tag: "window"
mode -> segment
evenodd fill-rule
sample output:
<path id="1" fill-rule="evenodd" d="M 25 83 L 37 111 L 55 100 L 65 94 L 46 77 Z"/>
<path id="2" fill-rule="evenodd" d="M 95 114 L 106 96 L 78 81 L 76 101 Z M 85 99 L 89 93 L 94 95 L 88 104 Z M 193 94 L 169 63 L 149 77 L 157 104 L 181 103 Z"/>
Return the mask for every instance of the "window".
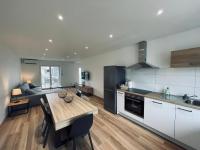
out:
<path id="1" fill-rule="evenodd" d="M 82 84 L 82 70 L 83 69 L 79 68 L 79 84 Z"/>
<path id="2" fill-rule="evenodd" d="M 61 70 L 59 66 L 41 66 L 41 81 L 42 89 L 51 88 L 61 87 Z"/>

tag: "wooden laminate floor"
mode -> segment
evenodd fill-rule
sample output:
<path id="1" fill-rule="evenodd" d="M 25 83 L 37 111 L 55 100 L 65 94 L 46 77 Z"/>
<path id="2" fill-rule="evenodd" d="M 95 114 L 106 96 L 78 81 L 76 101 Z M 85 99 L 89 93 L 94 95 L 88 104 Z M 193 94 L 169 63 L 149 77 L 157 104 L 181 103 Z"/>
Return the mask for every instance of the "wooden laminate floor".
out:
<path id="1" fill-rule="evenodd" d="M 91 97 L 89 101 L 95 105 L 99 107 L 99 114 L 94 117 L 94 123 L 91 132 L 92 137 L 95 150 L 181 150 L 181 148 L 168 141 L 167 141 L 160 137 L 131 122 L 124 118 L 118 115 L 114 115 L 108 112 L 103 109 L 103 104 L 102 100 L 96 97 Z M 6 119 L 4 123 L 0 127 L 0 150 L 43 150 L 42 145 L 41 129 L 41 125 L 43 117 L 42 111 L 40 107 L 33 107 L 28 114 L 26 114 Z M 88 137 L 77 139 L 77 149 L 86 150 L 90 149 Z M 72 142 L 70 142 L 65 145 L 56 150 L 68 150 L 72 149 Z M 48 150 L 55 150 L 52 144 L 52 139 L 49 137 L 48 144 L 45 149 Z"/>

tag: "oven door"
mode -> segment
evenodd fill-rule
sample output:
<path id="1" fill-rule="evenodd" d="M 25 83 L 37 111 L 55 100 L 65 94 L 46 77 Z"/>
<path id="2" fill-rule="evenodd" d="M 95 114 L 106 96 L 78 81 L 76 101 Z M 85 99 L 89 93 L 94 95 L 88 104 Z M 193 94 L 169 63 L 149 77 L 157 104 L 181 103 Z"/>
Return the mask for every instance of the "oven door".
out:
<path id="1" fill-rule="evenodd" d="M 126 95 L 125 100 L 125 110 L 139 117 L 144 118 L 144 100 L 132 98 L 133 97 L 127 97 Z"/>

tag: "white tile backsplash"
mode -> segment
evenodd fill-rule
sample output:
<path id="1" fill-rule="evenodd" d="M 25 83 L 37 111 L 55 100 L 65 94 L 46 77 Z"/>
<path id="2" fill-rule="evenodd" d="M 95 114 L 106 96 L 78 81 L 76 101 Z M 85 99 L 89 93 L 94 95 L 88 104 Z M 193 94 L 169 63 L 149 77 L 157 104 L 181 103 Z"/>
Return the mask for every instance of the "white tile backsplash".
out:
<path id="1" fill-rule="evenodd" d="M 195 95 L 199 97 L 197 98 L 200 98 L 200 88 L 195 88 Z"/>
<path id="2" fill-rule="evenodd" d="M 199 96 L 200 99 L 200 68 L 167 68 L 165 69 L 141 69 L 137 70 L 127 71 L 127 79 L 131 80 L 135 82 L 135 88 L 139 88 L 158 92 L 162 92 L 167 85 L 170 89 L 170 93 L 174 95 L 185 95 L 183 94 L 193 95 L 195 94 Z"/>
<path id="3" fill-rule="evenodd" d="M 195 87 L 199 87 L 200 89 L 200 68 L 196 68 L 196 82 Z"/>

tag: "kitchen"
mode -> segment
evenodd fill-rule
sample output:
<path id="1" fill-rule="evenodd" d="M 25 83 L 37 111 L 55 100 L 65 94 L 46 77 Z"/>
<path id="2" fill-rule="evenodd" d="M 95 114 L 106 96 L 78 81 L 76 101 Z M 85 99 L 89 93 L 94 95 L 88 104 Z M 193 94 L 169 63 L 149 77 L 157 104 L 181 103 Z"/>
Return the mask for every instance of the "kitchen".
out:
<path id="1" fill-rule="evenodd" d="M 199 144 L 200 136 L 199 132 L 200 128 L 199 129 L 200 120 L 198 120 L 200 112 L 199 97 L 197 89 L 199 82 L 199 64 L 198 62 L 200 57 L 199 53 L 200 49 L 199 48 L 176 51 L 177 52 L 171 52 L 171 68 L 160 68 L 147 62 L 146 59 L 148 53 L 147 42 L 143 42 L 138 43 L 139 62 L 127 68 L 113 66 L 104 68 L 104 101 L 105 103 L 104 108 L 114 113 L 117 113 L 132 121 L 177 144 L 187 149 L 200 149 Z M 118 92 L 113 95 L 111 93 L 112 86 L 115 81 L 118 86 Z M 109 101 L 108 99 L 115 99 L 116 96 L 116 101 L 114 102 Z M 112 70 L 114 69 L 113 74 L 106 70 Z M 124 84 L 126 80 L 130 80 L 125 85 Z M 116 72 L 122 73 L 117 76 Z"/>

